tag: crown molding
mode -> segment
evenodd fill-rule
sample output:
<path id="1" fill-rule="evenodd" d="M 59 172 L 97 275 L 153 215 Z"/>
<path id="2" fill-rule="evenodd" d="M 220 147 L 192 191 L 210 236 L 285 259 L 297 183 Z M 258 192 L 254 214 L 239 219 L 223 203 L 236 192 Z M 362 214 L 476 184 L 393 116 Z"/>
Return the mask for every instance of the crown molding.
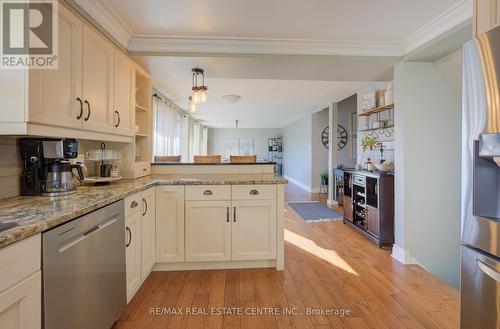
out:
<path id="1" fill-rule="evenodd" d="M 76 4 L 82 10 L 110 36 L 125 49 L 133 53 L 162 54 L 182 53 L 203 54 L 244 54 L 299 55 L 371 56 L 378 56 L 401 57 L 412 52 L 433 40 L 471 21 L 473 13 L 473 0 L 462 0 L 439 15 L 406 37 L 400 42 L 342 41 L 287 39 L 231 38 L 205 37 L 192 37 L 161 35 L 134 35 L 134 33 L 112 8 L 102 0 L 65 0 L 71 4 Z"/>
<path id="2" fill-rule="evenodd" d="M 222 54 L 261 54 L 284 55 L 327 55 L 350 56 L 389 56 L 400 57 L 401 53 L 400 44 L 392 42 L 371 42 L 337 41 L 281 39 L 224 38 L 200 37 L 158 36 L 133 36 L 130 41 L 128 49 L 130 52 L 163 53 L 199 53 Z"/>
<path id="3" fill-rule="evenodd" d="M 118 15 L 106 4 L 101 0 L 65 0 L 70 4 L 74 3 L 80 7 L 92 19 L 108 34 L 113 38 L 126 50 L 132 37 L 132 31 Z"/>
<path id="4" fill-rule="evenodd" d="M 406 55 L 433 40 L 446 34 L 471 21 L 473 14 L 473 0 L 462 0 L 445 11 L 406 37 L 401 44 L 402 56 Z"/>

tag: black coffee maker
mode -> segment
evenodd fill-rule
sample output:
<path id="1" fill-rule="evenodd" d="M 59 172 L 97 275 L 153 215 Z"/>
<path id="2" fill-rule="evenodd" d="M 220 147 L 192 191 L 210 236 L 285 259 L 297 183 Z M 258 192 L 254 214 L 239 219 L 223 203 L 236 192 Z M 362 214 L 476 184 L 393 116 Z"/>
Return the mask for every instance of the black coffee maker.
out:
<path id="1" fill-rule="evenodd" d="M 81 165 L 72 165 L 68 160 L 76 158 L 78 155 L 79 142 L 74 139 L 41 139 L 28 138 L 20 140 L 21 154 L 23 162 L 23 172 L 21 178 L 21 195 L 30 196 L 36 195 L 53 196 L 58 196 L 71 194 L 77 192 L 73 182 L 73 169 L 77 169 L 80 180 L 83 180 L 83 173 Z"/>

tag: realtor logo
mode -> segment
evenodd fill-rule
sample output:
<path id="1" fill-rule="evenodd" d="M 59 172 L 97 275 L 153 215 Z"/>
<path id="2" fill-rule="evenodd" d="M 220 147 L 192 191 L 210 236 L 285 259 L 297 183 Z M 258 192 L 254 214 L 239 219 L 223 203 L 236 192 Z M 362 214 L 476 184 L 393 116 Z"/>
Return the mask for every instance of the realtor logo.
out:
<path id="1" fill-rule="evenodd" d="M 27 0 L 23 1 L 15 0 L 0 0 L 2 22 L 1 27 L 2 31 L 1 36 L 1 56 L 0 67 L 4 69 L 57 69 L 57 53 L 58 45 L 57 40 L 58 24 L 58 15 L 57 17 L 58 4 L 56 0 L 45 1 L 37 0 Z"/>

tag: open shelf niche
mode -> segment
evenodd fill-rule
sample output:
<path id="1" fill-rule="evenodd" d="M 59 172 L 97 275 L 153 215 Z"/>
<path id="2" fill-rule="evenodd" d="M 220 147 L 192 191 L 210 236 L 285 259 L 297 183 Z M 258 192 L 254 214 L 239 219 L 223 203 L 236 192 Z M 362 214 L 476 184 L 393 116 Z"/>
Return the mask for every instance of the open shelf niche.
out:
<path id="1" fill-rule="evenodd" d="M 135 119 L 135 134 L 134 143 L 127 145 L 126 150 L 123 151 L 123 156 L 127 158 L 122 162 L 127 164 L 122 170 L 122 176 L 125 178 L 136 178 L 149 175 L 151 171 L 152 149 L 152 83 L 149 74 L 136 65 L 135 84 L 135 109 L 134 113 Z"/>

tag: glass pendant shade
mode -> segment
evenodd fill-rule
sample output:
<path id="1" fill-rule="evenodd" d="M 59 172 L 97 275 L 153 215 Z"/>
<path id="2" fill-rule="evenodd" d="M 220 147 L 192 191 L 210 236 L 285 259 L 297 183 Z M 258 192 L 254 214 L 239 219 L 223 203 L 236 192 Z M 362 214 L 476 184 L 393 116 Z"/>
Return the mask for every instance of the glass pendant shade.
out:
<path id="1" fill-rule="evenodd" d="M 196 104 L 200 103 L 200 95 L 198 90 L 194 90 L 193 88 L 193 92 L 191 98 L 192 96 L 192 101 L 195 105 Z"/>
<path id="2" fill-rule="evenodd" d="M 191 113 L 195 113 L 196 111 L 196 105 L 192 99 L 192 97 L 189 97 L 189 112 Z"/>
<path id="3" fill-rule="evenodd" d="M 206 85 L 205 87 L 204 74 L 204 70 L 199 68 L 193 68 L 192 71 L 193 75 L 192 76 L 192 102 L 195 104 L 205 103 L 207 100 L 207 91 L 208 89 Z M 197 83 L 201 82 L 201 84 L 200 85 Z"/>

